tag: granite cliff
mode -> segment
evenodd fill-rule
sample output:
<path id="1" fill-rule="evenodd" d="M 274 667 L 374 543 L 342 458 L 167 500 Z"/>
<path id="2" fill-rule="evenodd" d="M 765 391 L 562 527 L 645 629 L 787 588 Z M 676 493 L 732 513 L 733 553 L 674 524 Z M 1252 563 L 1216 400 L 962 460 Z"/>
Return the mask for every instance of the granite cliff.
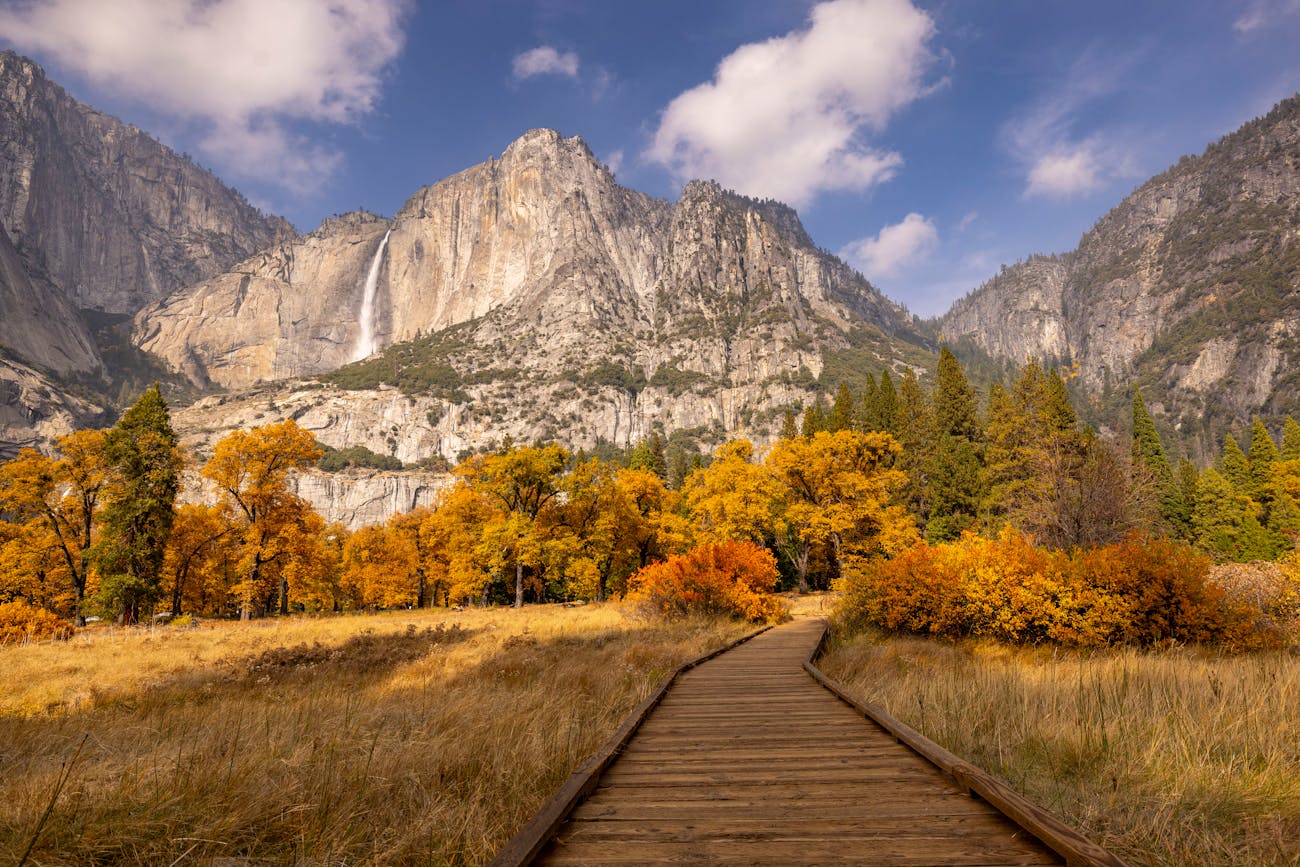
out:
<path id="1" fill-rule="evenodd" d="M 211 173 L 159 143 L 144 132 L 75 100 L 31 61 L 12 52 L 0 52 L 0 223 L 9 233 L 29 273 L 61 289 L 76 307 L 131 314 L 149 302 L 217 273 L 294 231 L 283 219 L 264 216 Z"/>
<path id="2" fill-rule="evenodd" d="M 1258 414 L 1281 414 L 1300 410 L 1300 222 L 1300 97 L 1295 97 L 1208 147 L 1199 157 L 1187 157 L 1141 186 L 1085 234 L 1076 250 L 1059 256 L 1036 257 L 1008 268 L 955 305 L 938 323 L 944 338 L 969 341 L 990 354 L 1014 362 L 1033 356 L 1077 363 L 1083 385 L 1104 401 L 1136 380 L 1197 453 L 1212 453 L 1223 428 Z"/>
<path id="3" fill-rule="evenodd" d="M 267 419 L 292 415 L 330 445 L 360 444 L 407 461 L 438 455 L 448 459 L 508 436 L 525 441 L 554 437 L 578 447 L 633 440 L 655 429 L 769 436 L 782 408 L 807 401 L 828 360 L 874 369 L 927 357 L 926 342 L 911 331 L 913 319 L 843 263 L 814 246 L 792 209 L 741 197 L 704 181 L 688 184 L 674 204 L 621 187 L 580 139 L 533 129 L 495 158 L 416 192 L 391 221 L 359 213 L 327 221 L 311 235 L 278 244 L 225 273 L 170 296 L 136 315 L 136 341 L 199 384 L 236 390 L 224 407 L 275 406 Z M 314 375 L 324 378 L 313 390 L 289 383 L 268 399 L 262 384 Z"/>

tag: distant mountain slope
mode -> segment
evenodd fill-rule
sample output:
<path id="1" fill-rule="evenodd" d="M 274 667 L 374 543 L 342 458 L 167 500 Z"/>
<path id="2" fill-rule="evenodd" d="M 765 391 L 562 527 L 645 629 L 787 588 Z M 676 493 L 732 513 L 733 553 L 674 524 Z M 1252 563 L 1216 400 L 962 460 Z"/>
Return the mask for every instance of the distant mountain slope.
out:
<path id="1" fill-rule="evenodd" d="M 131 314 L 147 303 L 224 270 L 293 230 L 282 218 L 265 216 L 211 174 L 137 129 L 76 101 L 31 61 L 12 52 L 0 52 L 0 221 L 13 239 L 29 274 L 59 287 L 78 307 Z"/>
<path id="2" fill-rule="evenodd" d="M 1084 384 L 1098 395 L 1139 380 L 1162 405 L 1169 421 L 1198 443 L 1216 439 L 1221 428 L 1250 414 L 1294 412 L 1300 405 L 1300 135 L 1300 97 L 1292 97 L 1270 112 L 1147 182 L 1106 215 L 1082 239 L 1077 250 L 1060 256 L 1038 257 L 1010 267 L 952 307 L 938 323 L 946 339 L 967 339 L 991 354 L 1016 362 L 1030 355 L 1077 361 Z"/>
<path id="3" fill-rule="evenodd" d="M 580 139 L 535 129 L 510 145 L 503 155 L 418 191 L 390 222 L 362 213 L 327 221 L 315 232 L 254 256 L 235 269 L 170 297 L 137 314 L 136 340 L 199 383 L 238 389 L 273 380 L 330 373 L 360 353 L 374 356 L 327 376 L 353 396 L 331 396 L 332 420 L 376 450 L 412 459 L 434 453 L 448 457 L 507 435 L 527 440 L 551 436 L 577 445 L 627 441 L 656 428 L 770 432 L 781 407 L 806 401 L 823 370 L 876 370 L 929 358 L 928 344 L 912 332 L 912 318 L 846 265 L 815 247 L 792 209 L 731 194 L 712 183 L 691 182 L 673 204 L 621 187 Z M 391 428 L 389 399 L 373 390 L 390 384 L 422 402 L 396 433 Z M 369 275 L 373 274 L 372 344 L 362 349 L 361 318 Z"/>

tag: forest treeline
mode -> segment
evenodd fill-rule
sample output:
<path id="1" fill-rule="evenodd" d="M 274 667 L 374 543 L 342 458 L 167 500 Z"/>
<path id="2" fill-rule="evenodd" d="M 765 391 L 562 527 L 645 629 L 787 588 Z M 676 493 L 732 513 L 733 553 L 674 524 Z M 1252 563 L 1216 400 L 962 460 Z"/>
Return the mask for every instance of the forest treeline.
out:
<path id="1" fill-rule="evenodd" d="M 0 620 L 27 616 L 80 620 L 91 614 L 133 623 L 158 611 L 215 616 L 260 616 L 307 611 L 605 598 L 631 590 L 655 598 L 654 581 L 680 582 L 707 562 L 717 575 L 747 563 L 767 576 L 752 584 L 803 590 L 877 579 L 894 556 L 1019 535 L 1048 550 L 1081 551 L 1164 538 L 1200 562 L 1279 558 L 1294 549 L 1300 524 L 1300 425 L 1287 418 L 1279 445 L 1257 420 L 1247 450 L 1229 436 L 1218 466 L 1202 469 L 1169 461 L 1139 392 L 1134 391 L 1130 442 L 1103 437 L 1079 423 L 1061 372 L 1029 361 L 1010 385 L 994 385 L 981 405 L 955 356 L 943 350 L 930 389 L 913 374 L 869 376 L 859 394 L 842 385 L 832 402 L 786 413 L 780 439 L 761 452 L 745 439 L 724 443 L 672 486 L 662 436 L 652 435 L 612 458 L 575 454 L 555 444 L 504 445 L 460 462 L 435 504 L 353 532 L 327 522 L 291 490 L 290 475 L 316 465 L 323 448 L 291 420 L 229 434 L 198 471 L 213 495 L 209 504 L 178 501 L 185 461 L 159 389 L 151 387 L 112 429 L 79 431 L 61 439 L 53 457 L 26 450 L 0 467 L 0 578 Z M 744 606 L 771 614 L 749 596 Z"/>

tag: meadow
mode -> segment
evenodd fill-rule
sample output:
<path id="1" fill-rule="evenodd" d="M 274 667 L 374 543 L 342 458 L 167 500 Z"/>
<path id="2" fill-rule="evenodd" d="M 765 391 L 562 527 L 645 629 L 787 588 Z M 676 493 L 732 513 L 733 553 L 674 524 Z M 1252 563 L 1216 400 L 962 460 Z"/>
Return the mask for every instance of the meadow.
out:
<path id="1" fill-rule="evenodd" d="M 1292 650 L 1233 655 L 1188 645 L 1156 650 L 1119 649 L 1079 651 L 888 636 L 867 632 L 839 640 L 819 664 L 827 675 L 844 683 L 855 696 L 878 705 L 953 752 L 993 773 L 1134 865 L 1300 865 L 1300 654 Z"/>
<path id="2" fill-rule="evenodd" d="M 669 670 L 750 630 L 741 623 L 690 620 L 670 625 L 638 619 L 614 603 L 571 608 L 556 606 L 456 611 L 438 609 L 377 614 L 125 629 L 100 626 L 79 632 L 71 641 L 0 647 L 0 860 L 42 865 L 120 863 L 478 864 L 486 861 L 575 767 L 597 748 Z"/>

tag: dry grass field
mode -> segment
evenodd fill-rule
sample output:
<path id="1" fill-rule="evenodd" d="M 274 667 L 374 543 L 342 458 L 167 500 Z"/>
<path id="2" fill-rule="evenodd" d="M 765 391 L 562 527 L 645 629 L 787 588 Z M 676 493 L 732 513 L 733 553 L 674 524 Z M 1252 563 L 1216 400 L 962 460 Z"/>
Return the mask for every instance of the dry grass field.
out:
<path id="1" fill-rule="evenodd" d="M 1144 865 L 1300 865 L 1300 653 L 1280 652 L 1230 656 L 1191 647 L 1149 652 L 1119 650 L 1085 653 L 861 635 L 839 643 L 819 664 L 826 673 L 957 754 L 994 773 L 1132 863 Z"/>
<path id="2" fill-rule="evenodd" d="M 744 624 L 695 622 L 670 626 L 640 621 L 609 603 L 570 609 L 556 606 L 457 612 L 441 610 L 177 627 L 85 630 L 69 642 L 0 648 L 0 861 L 16 863 L 36 837 L 29 864 L 482 864 L 671 668 L 749 630 Z"/>

